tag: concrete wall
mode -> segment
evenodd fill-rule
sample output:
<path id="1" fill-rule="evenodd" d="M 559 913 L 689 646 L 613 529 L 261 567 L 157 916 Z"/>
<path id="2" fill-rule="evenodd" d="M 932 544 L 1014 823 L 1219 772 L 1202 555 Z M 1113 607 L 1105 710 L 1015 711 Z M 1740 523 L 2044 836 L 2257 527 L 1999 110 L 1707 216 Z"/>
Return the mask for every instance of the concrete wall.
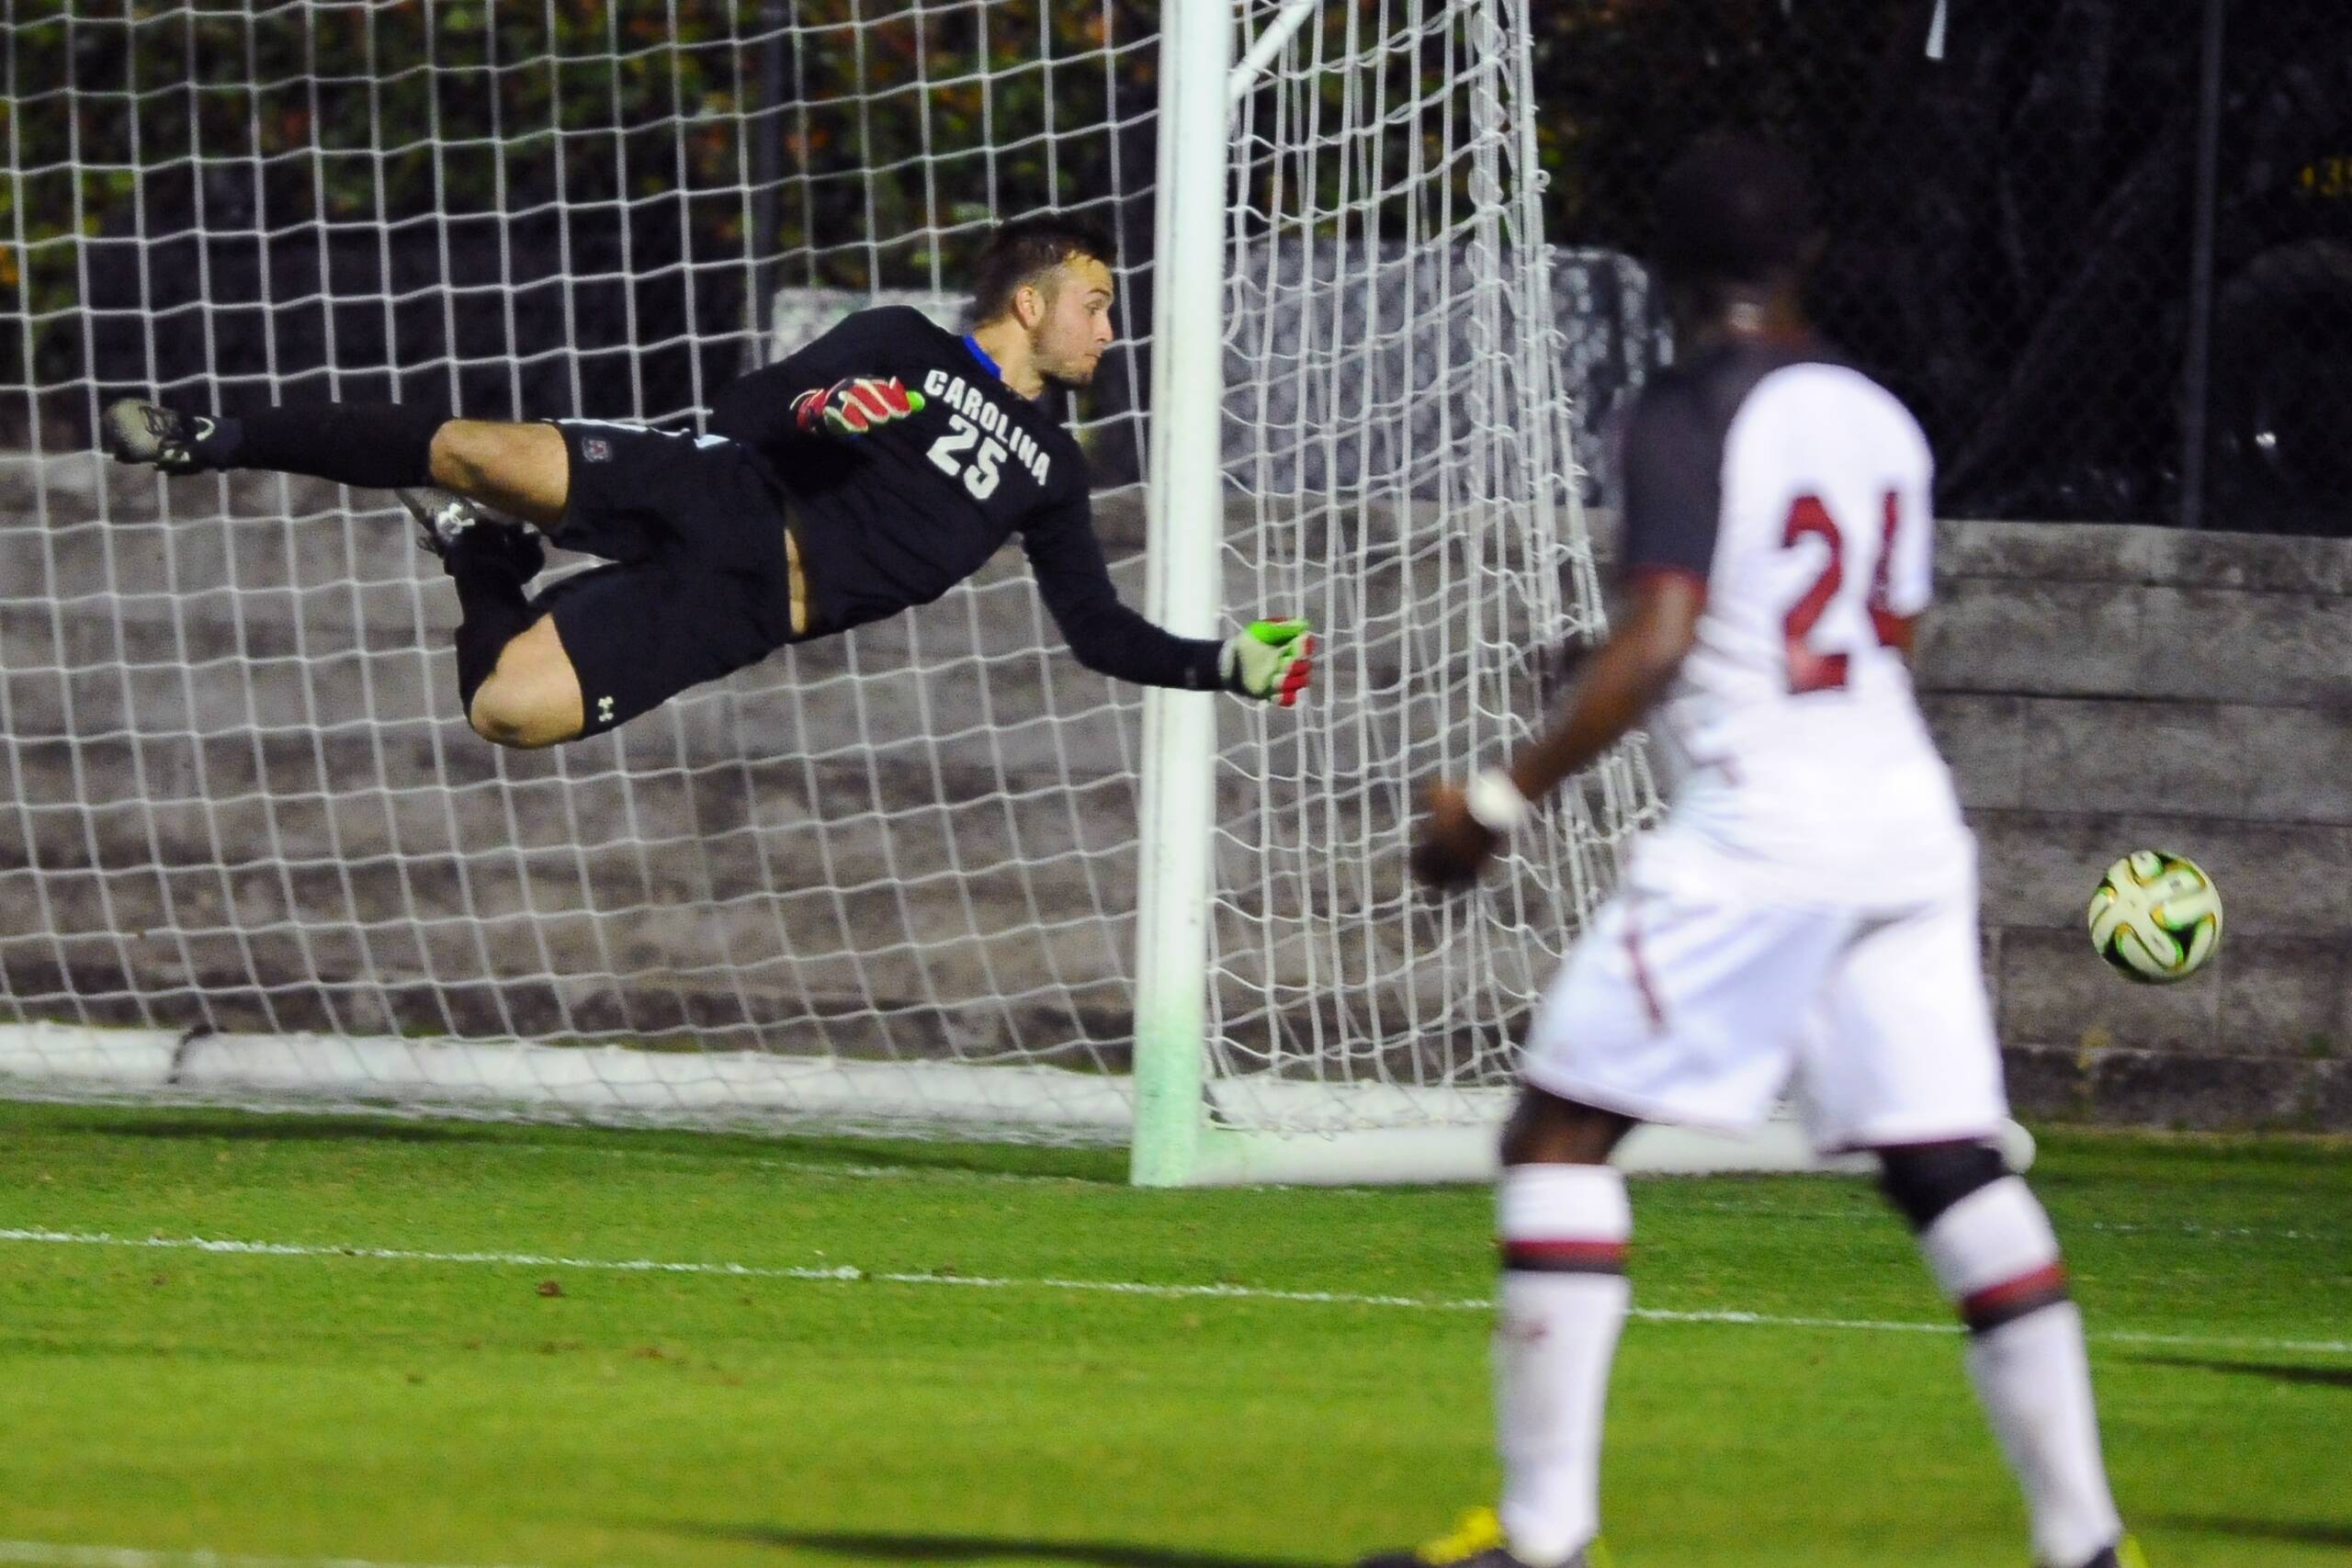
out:
<path id="1" fill-rule="evenodd" d="M 1945 524 L 1939 536 L 1939 606 L 1928 624 L 1919 668 L 1922 694 L 1983 845 L 1986 954 L 2016 1099 L 2029 1112 L 2143 1125 L 2352 1127 L 2352 543 L 2143 528 L 1981 524 Z M 2225 941 L 2205 972 L 2173 987 L 2135 986 L 2097 961 L 2085 932 L 2085 905 L 2102 869 L 2120 854 L 2144 846 L 2187 853 L 2213 874 L 2225 901 Z"/>
<path id="2" fill-rule="evenodd" d="M 1065 1039 L 1072 1060 L 1124 1065 L 1133 856 L 1133 703 L 1065 660 L 1002 658 L 1035 639 L 1037 612 L 1016 555 L 990 564 L 978 608 L 954 602 L 779 660 L 611 740 L 531 757 L 493 756 L 458 727 L 445 639 L 452 606 L 393 514 L 350 520 L 332 487 L 239 481 L 222 504 L 209 484 L 176 488 L 185 513 L 159 513 L 153 484 L 84 459 L 0 467 L 0 1013 L 232 1028 L 519 1030 L 808 1043 L 853 1055 L 949 1053 Z M 2352 545 L 2126 528 L 1949 524 L 1941 536 L 1942 601 L 1922 653 L 1922 688 L 1984 846 L 1986 948 L 2017 1097 L 2027 1111 L 2143 1123 L 2352 1127 Z M 2217 876 L 2229 931 L 2208 972 L 2173 988 L 2133 987 L 2096 960 L 2082 909 L 2103 866 L 2143 844 L 2189 853 Z M 905 774 L 872 766 L 942 715 L 980 710 L 982 670 L 1005 714 L 1059 711 L 1062 728 L 1009 728 L 991 754 L 943 779 L 913 750 Z M 1140 591 L 1140 515 L 1117 502 L 1102 517 L 1114 570 L 1131 597 Z M 1438 625 L 1459 610 L 1408 572 L 1375 596 Z M 1049 916 L 1100 910 L 1102 942 L 1036 941 L 1035 897 Z M 888 667 L 921 638 L 931 682 L 859 681 L 853 670 Z M 835 876 L 797 876 L 822 820 Z M 620 976 L 714 975 L 709 984 L 622 985 Z M 1398 865 L 1372 864 L 1366 898 L 1390 896 Z M 254 970 L 317 978 L 264 993 Z M 1354 678 L 1338 668 L 1320 695 L 1345 703 Z"/>

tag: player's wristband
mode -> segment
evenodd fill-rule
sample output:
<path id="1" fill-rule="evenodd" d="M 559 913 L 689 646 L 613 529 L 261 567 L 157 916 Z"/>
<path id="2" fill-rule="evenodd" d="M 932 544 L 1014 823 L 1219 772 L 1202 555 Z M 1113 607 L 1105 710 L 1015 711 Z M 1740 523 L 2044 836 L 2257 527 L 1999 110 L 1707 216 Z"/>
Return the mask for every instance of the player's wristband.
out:
<path id="1" fill-rule="evenodd" d="M 1532 807 L 1505 770 L 1487 767 L 1470 778 L 1464 791 L 1464 805 L 1471 818 L 1499 837 L 1508 837 L 1524 822 Z"/>

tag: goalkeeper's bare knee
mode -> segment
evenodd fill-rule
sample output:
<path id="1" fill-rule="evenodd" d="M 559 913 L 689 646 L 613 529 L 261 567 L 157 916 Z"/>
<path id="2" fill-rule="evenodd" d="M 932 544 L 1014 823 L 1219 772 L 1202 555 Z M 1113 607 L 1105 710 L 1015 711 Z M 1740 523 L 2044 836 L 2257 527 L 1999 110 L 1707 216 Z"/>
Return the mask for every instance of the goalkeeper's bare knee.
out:
<path id="1" fill-rule="evenodd" d="M 458 420 L 443 423 L 434 435 L 430 451 L 433 481 L 487 506 L 545 529 L 554 527 L 563 517 L 569 489 L 569 459 L 563 436 L 552 424 Z"/>
<path id="2" fill-rule="evenodd" d="M 577 737 L 582 727 L 577 716 L 566 717 L 558 705 L 513 686 L 503 686 L 495 675 L 478 691 L 467 716 L 470 728 L 482 739 L 502 747 L 521 750 L 543 749 Z"/>
<path id="3" fill-rule="evenodd" d="M 544 616 L 505 646 L 493 671 L 474 693 L 467 712 L 468 723 L 481 738 L 498 745 L 516 749 L 539 749 L 576 738 L 584 727 L 584 707 L 578 678 L 563 650 L 552 616 Z"/>

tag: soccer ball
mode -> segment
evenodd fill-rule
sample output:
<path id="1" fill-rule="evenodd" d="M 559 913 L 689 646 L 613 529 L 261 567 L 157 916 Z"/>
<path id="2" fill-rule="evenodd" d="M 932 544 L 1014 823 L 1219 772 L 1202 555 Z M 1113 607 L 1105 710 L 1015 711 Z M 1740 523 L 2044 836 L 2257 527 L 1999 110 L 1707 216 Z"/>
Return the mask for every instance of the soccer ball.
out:
<path id="1" fill-rule="evenodd" d="M 2110 864 L 2090 898 L 2087 915 L 2090 940 L 2101 957 L 2130 979 L 2151 984 L 2181 980 L 2203 966 L 2219 944 L 2222 923 L 2222 900 L 2211 878 L 2193 861 L 2164 852 L 2140 849 Z"/>

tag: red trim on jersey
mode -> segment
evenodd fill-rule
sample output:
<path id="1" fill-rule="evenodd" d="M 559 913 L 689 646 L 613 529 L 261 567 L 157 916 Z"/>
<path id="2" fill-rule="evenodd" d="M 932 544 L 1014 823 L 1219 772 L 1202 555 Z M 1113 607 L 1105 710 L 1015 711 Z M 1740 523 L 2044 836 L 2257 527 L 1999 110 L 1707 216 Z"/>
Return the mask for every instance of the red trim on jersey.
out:
<path id="1" fill-rule="evenodd" d="M 1666 1027 L 1666 1017 L 1660 998 L 1641 950 L 1638 919 L 1638 897 L 1629 892 L 1627 898 L 1624 943 L 1633 976 L 1655 1032 L 1663 1032 Z"/>

